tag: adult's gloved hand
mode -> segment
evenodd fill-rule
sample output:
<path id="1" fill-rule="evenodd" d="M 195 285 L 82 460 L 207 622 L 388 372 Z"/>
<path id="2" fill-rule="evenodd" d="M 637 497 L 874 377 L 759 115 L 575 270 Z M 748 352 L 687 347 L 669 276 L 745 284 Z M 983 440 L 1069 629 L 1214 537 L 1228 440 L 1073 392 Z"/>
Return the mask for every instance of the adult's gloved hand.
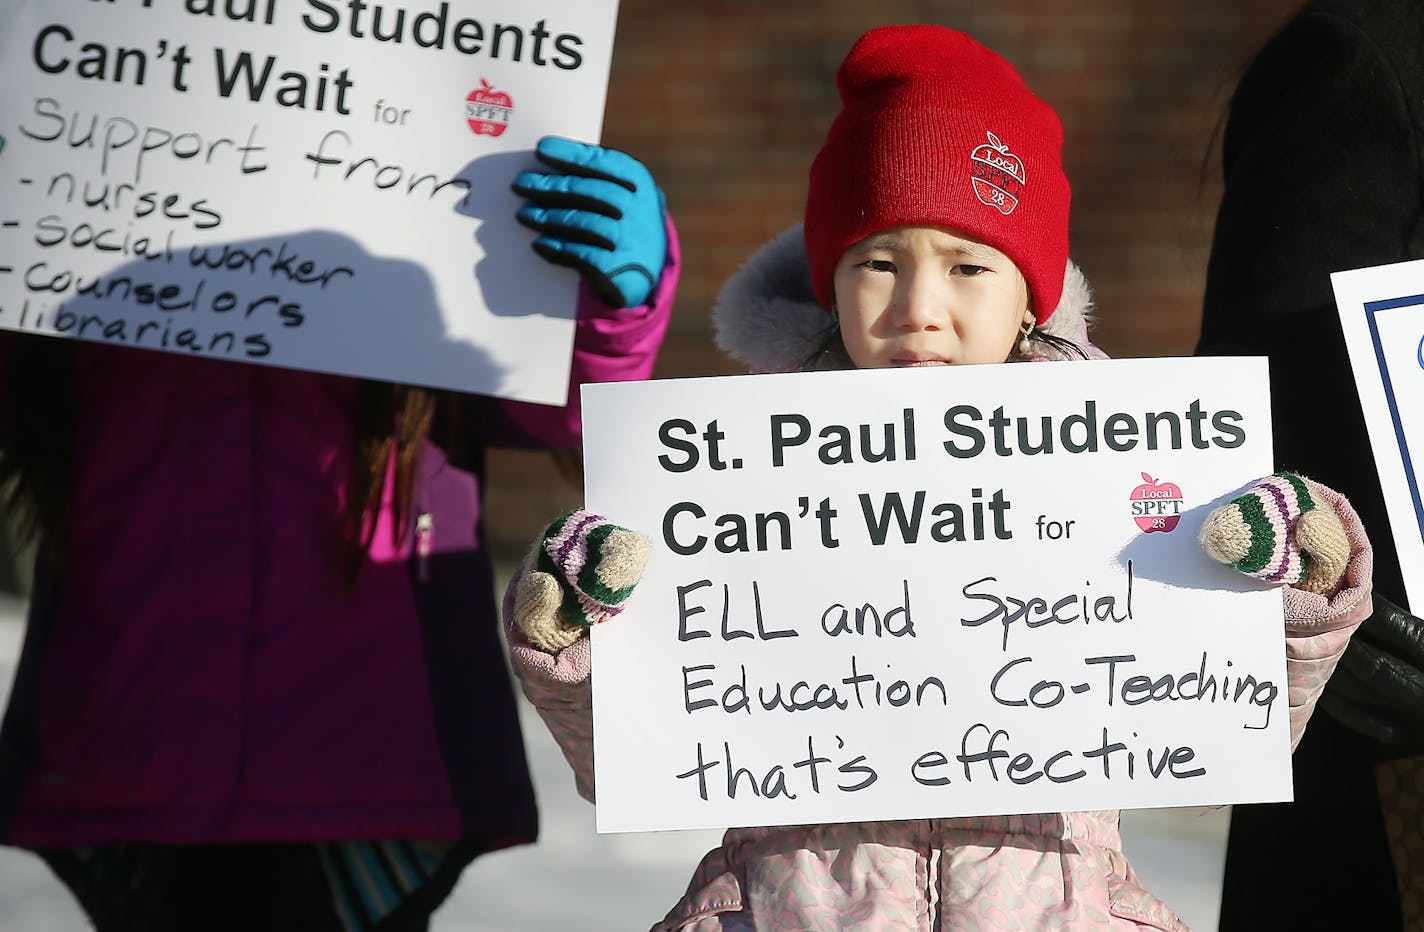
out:
<path id="1" fill-rule="evenodd" d="M 514 621 L 532 646 L 553 655 L 574 643 L 596 624 L 618 615 L 641 578 L 652 544 L 645 536 L 610 523 L 600 515 L 580 510 L 562 516 L 549 525 L 532 547 L 515 592 Z"/>
<path id="2" fill-rule="evenodd" d="M 644 305 L 660 279 L 667 253 L 664 197 L 643 163 L 621 151 L 549 135 L 539 141 L 535 154 L 552 172 L 521 171 L 512 184 L 514 191 L 528 201 L 516 214 L 520 222 L 541 234 L 531 246 L 549 262 L 574 268 L 583 275 L 606 305 L 616 308 Z"/>
<path id="3" fill-rule="evenodd" d="M 1392 750 L 1402 751 L 1424 749 L 1424 621 L 1375 592 L 1373 599 L 1374 612 L 1354 633 L 1320 699 L 1319 707 L 1345 727 Z"/>
<path id="4" fill-rule="evenodd" d="M 1304 479 L 1292 473 L 1282 472 L 1263 479 L 1207 515 L 1198 539 L 1209 556 L 1245 574 L 1269 583 L 1292 586 L 1312 593 L 1328 593 L 1338 585 L 1347 567 L 1351 551 L 1350 541 L 1338 516 L 1324 501 L 1317 500 Z"/>

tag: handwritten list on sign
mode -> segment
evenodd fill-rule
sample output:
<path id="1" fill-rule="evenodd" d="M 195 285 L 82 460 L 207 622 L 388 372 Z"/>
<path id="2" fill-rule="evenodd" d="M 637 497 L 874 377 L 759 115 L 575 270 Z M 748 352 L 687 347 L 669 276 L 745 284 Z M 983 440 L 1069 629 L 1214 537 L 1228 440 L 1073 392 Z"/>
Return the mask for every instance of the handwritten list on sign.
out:
<path id="1" fill-rule="evenodd" d="M 1272 468 L 1266 369 L 1260 360 L 1131 360 L 1105 363 L 755 376 L 588 387 L 584 394 L 588 507 L 655 540 L 649 568 L 623 614 L 593 631 L 595 743 L 600 831 L 624 831 L 1224 803 L 1290 798 L 1289 746 L 1280 594 L 1210 561 L 1195 540 L 1207 511 Z"/>
<path id="2" fill-rule="evenodd" d="M 550 0 L 532 5 L 465 0 L 430 3 L 362 3 L 315 0 L 17 0 L 0 9 L 0 136 L 0 328 L 186 354 L 378 378 L 560 404 L 566 396 L 577 278 L 533 255 L 509 185 L 520 169 L 537 167 L 531 152 L 539 137 L 553 133 L 595 142 L 600 131 L 617 3 Z"/>

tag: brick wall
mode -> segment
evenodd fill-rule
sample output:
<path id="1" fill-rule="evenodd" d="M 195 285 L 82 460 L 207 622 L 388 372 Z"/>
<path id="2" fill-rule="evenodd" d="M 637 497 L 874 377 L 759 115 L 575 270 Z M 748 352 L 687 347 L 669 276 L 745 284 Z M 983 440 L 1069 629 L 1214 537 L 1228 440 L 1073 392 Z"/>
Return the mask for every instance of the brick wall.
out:
<path id="1" fill-rule="evenodd" d="M 1191 0 L 1010 0 L 998 3 L 824 0 L 816 4 L 765 0 L 622 0 L 603 141 L 643 158 L 664 188 L 685 249 L 685 265 L 671 329 L 656 375 L 675 377 L 736 371 L 712 346 L 706 314 L 723 280 L 760 244 L 801 217 L 807 168 L 837 107 L 833 71 L 858 34 L 875 25 L 932 21 L 967 31 L 1014 63 L 1030 86 L 1057 110 L 1065 124 L 1065 163 L 1074 191 L 1071 251 L 1094 287 L 1098 309 L 1097 343 L 1115 357 L 1190 353 L 1197 335 L 1206 253 L 1220 188 L 1214 142 L 1231 89 L 1252 52 L 1295 7 L 1299 0 Z M 497 454 L 492 463 L 491 530 L 502 554 L 518 548 L 553 512 L 579 500 L 539 454 Z"/>

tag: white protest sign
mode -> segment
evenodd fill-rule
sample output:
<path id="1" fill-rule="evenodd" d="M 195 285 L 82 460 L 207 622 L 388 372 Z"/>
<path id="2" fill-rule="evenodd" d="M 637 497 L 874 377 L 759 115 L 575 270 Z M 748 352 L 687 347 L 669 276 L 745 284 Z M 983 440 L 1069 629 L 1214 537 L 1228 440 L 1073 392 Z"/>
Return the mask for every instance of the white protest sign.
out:
<path id="1" fill-rule="evenodd" d="M 1346 343 L 1410 606 L 1424 606 L 1424 507 L 1415 470 L 1418 456 L 1424 455 L 1424 259 L 1332 274 L 1331 278 Z"/>
<path id="2" fill-rule="evenodd" d="M 1208 511 L 1272 469 L 1268 376 L 1262 359 L 1163 359 L 1056 365 L 1014 365 L 767 375 L 588 386 L 584 391 L 587 507 L 655 539 L 650 563 L 625 612 L 593 631 L 597 829 L 614 832 L 1284 800 L 1291 794 L 1281 595 L 1207 558 L 1195 538 Z"/>
<path id="3" fill-rule="evenodd" d="M 0 136 L 0 328 L 558 403 L 566 399 L 577 277 L 534 256 L 510 183 L 546 133 L 596 141 L 600 131 L 617 9 L 616 0 L 370 0 L 8 0 L 0 10 Z"/>

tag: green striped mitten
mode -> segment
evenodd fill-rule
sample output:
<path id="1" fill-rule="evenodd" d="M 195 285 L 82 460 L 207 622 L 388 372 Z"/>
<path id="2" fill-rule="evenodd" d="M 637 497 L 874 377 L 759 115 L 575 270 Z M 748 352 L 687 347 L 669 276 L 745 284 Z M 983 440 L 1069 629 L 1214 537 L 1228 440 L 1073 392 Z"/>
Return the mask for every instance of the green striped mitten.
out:
<path id="1" fill-rule="evenodd" d="M 580 509 L 563 516 L 550 524 L 531 551 L 515 595 L 514 620 L 531 645 L 553 655 L 578 640 L 587 629 L 619 614 L 640 579 L 651 547 L 649 540 L 636 532 L 614 525 L 601 516 Z"/>
<path id="2" fill-rule="evenodd" d="M 1352 548 L 1339 518 L 1325 502 L 1316 499 L 1303 478 L 1285 471 L 1265 478 L 1208 515 L 1199 538 L 1209 556 L 1247 575 L 1269 582 L 1293 586 L 1310 592 L 1324 593 L 1334 589 L 1344 574 Z"/>

